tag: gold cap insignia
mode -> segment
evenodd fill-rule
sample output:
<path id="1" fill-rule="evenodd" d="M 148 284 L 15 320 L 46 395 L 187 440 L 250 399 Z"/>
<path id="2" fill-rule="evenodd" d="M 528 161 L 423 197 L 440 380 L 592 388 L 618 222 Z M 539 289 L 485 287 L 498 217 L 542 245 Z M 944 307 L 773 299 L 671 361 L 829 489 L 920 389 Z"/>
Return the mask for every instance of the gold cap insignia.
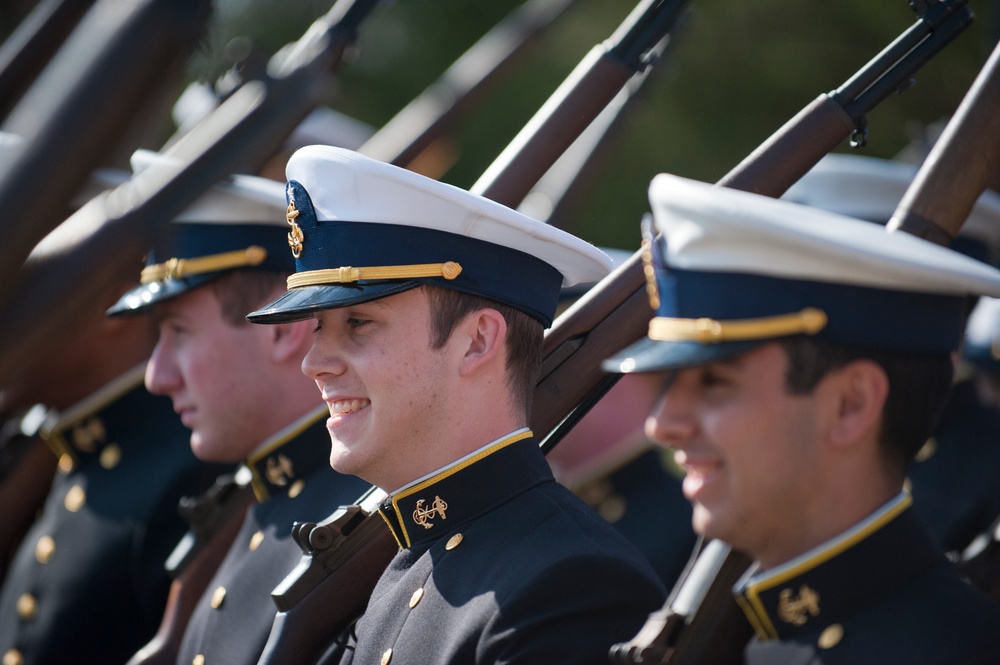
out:
<path id="1" fill-rule="evenodd" d="M 799 590 L 798 595 L 793 597 L 792 589 L 785 589 L 780 592 L 778 614 L 783 621 L 798 626 L 803 625 L 807 620 L 807 615 L 816 616 L 820 614 L 819 602 L 820 598 L 819 594 L 806 585 L 802 585 Z"/>
<path id="2" fill-rule="evenodd" d="M 294 200 L 290 200 L 286 212 L 286 221 L 291 226 L 291 230 L 287 236 L 289 245 L 294 258 L 299 258 L 303 249 L 304 239 L 304 234 L 301 228 L 295 221 L 300 214 L 295 205 Z"/>
<path id="3" fill-rule="evenodd" d="M 429 508 L 424 508 L 425 500 L 422 499 L 418 500 L 414 511 L 412 515 L 414 522 L 422 526 L 426 529 L 430 529 L 434 526 L 429 520 L 437 515 L 446 520 L 445 512 L 449 505 L 438 496 L 435 496 L 435 499 Z"/>
<path id="4" fill-rule="evenodd" d="M 654 240 L 652 217 L 647 213 L 643 218 L 641 224 L 642 240 L 641 244 L 642 254 L 643 270 L 646 281 L 646 289 L 651 308 L 654 312 L 659 309 L 660 302 L 659 298 L 652 252 L 652 244 Z"/>
<path id="5" fill-rule="evenodd" d="M 273 457 L 268 458 L 265 471 L 268 480 L 272 485 L 284 487 L 288 482 L 294 475 L 293 463 L 284 454 L 279 454 L 277 458 Z"/>

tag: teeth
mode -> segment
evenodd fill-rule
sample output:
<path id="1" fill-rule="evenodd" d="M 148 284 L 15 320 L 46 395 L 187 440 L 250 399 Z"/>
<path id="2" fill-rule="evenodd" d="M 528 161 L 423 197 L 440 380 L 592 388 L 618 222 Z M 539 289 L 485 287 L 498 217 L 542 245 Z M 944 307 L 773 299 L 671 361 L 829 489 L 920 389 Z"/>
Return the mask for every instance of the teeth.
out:
<path id="1" fill-rule="evenodd" d="M 331 406 L 331 410 L 334 415 L 340 415 L 357 411 L 371 403 L 369 399 L 353 399 L 351 400 L 338 400 L 333 402 Z"/>

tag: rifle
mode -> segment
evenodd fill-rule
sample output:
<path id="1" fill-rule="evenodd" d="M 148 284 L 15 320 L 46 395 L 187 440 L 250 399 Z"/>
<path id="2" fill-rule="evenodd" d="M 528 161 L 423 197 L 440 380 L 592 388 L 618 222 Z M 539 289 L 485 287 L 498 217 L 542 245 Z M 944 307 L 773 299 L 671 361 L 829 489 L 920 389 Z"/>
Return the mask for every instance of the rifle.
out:
<path id="1" fill-rule="evenodd" d="M 0 219 L 0 231 L 6 239 L 0 251 L 0 308 L 8 302 L 16 272 L 37 242 L 61 220 L 70 200 L 81 189 L 94 166 L 116 145 L 105 137 L 120 136 L 122 127 L 130 127 L 133 111 L 174 76 L 203 29 L 209 8 L 208 0 L 98 0 L 47 67 L 13 109 L 2 128 L 25 139 L 9 161 L 0 163 L 0 206 L 20 212 Z M 34 195 L 42 181 L 45 185 L 44 195 Z"/>
<path id="2" fill-rule="evenodd" d="M 93 2 L 93 0 L 42 0 L 0 47 L 0 90 L 4 90 L 4 97 L 0 102 L 0 119 L 6 117 L 16 101 L 28 87 Z"/>
<path id="3" fill-rule="evenodd" d="M 328 91 L 346 46 L 355 38 L 360 21 L 374 8 L 378 0 L 338 0 L 331 10 L 311 26 L 304 36 L 272 57 L 265 77 L 245 84 L 196 127 L 179 139 L 165 154 L 169 157 L 109 192 L 102 193 L 84 205 L 66 223 L 94 230 L 82 240 L 61 248 L 51 235 L 36 248 L 19 274 L 3 314 L 3 325 L 0 329 L 0 375 L 37 349 L 53 342 L 77 311 L 92 306 L 120 280 L 125 281 L 141 263 L 141 258 L 157 233 L 210 185 L 248 167 L 259 167 Z M 87 275 L 89 279 L 75 282 L 71 291 L 66 288 L 65 275 Z M 23 330 L 33 330 L 34 336 L 23 335 Z M 39 310 L 48 314 L 39 321 Z"/>
<path id="4" fill-rule="evenodd" d="M 498 82 L 524 54 L 526 46 L 533 42 L 575 0 L 528 0 L 501 21 L 464 53 L 431 85 L 402 109 L 359 148 L 358 152 L 378 160 L 407 168 L 462 115 L 482 99 L 487 90 Z"/>
<path id="5" fill-rule="evenodd" d="M 375 511 L 385 493 L 374 487 L 354 505 L 342 507 L 321 523 L 297 525 L 292 532 L 304 555 L 300 563 L 271 594 L 279 610 L 259 663 L 311 662 L 320 656 L 329 639 L 361 614 L 379 577 L 399 548 Z M 685 4 L 681 0 L 661 1 L 643 0 L 608 41 L 591 52 L 535 116 L 560 118 L 574 115 L 573 121 L 560 126 L 549 119 L 538 124 L 561 134 L 555 141 L 535 130 L 519 133 L 517 156 L 508 149 L 497 159 L 507 164 L 503 169 L 493 169 L 493 177 L 503 178 L 503 188 L 492 188 L 488 197 L 506 195 L 514 198 L 502 202 L 516 205 L 536 180 L 604 107 L 592 99 L 580 98 L 587 91 L 608 102 L 635 73 L 644 71 L 654 60 L 649 54 L 659 47 Z M 523 172 L 508 174 L 507 169 L 518 170 L 527 162 L 532 166 Z"/>
<path id="6" fill-rule="evenodd" d="M 220 565 L 240 530 L 246 511 L 253 502 L 253 494 L 248 479 L 237 474 L 221 476 L 201 497 L 181 499 L 179 508 L 181 515 L 191 527 L 169 556 L 165 566 L 172 581 L 160 626 L 152 639 L 130 658 L 128 665 L 171 665 L 175 662 L 186 627 L 197 603 Z"/>
<path id="7" fill-rule="evenodd" d="M 1000 124 L 995 113 L 1000 97 L 1000 44 L 998 44 L 914 179 L 889 223 L 890 227 L 912 232 L 933 241 L 951 240 L 975 203 L 976 199 L 996 175 L 1000 161 Z M 988 530 L 973 540 L 961 554 L 958 564 L 963 575 L 974 585 L 993 597 L 1000 600 L 1000 517 Z M 938 200 L 943 195 L 947 195 L 945 201 Z M 950 209 L 944 201 L 954 205 Z"/>

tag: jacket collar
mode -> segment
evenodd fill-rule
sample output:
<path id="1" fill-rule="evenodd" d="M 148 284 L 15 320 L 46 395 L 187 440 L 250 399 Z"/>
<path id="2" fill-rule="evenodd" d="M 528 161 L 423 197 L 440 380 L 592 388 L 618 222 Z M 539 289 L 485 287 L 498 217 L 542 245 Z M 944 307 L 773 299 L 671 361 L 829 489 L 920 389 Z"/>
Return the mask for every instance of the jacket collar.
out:
<path id="1" fill-rule="evenodd" d="M 103 465 L 112 467 L 120 454 L 119 441 L 125 442 L 120 436 L 122 429 L 130 426 L 135 419 L 135 401 L 151 398 L 143 385 L 145 367 L 144 363 L 126 372 L 75 405 L 61 412 L 52 409 L 47 412 L 38 432 L 59 459 L 59 469 L 64 473 L 68 473 L 85 460 L 100 456 Z"/>
<path id="2" fill-rule="evenodd" d="M 377 509 L 391 530 L 400 548 L 409 548 L 432 541 L 472 520 L 533 486 L 552 480 L 551 472 L 530 430 L 524 429 L 513 433 L 450 465 L 393 493 Z"/>
<path id="3" fill-rule="evenodd" d="M 330 443 L 325 421 L 328 410 L 326 406 L 321 405 L 264 442 L 244 463 L 252 475 L 250 483 L 258 502 L 263 503 L 273 496 L 285 494 L 293 498 L 302 491 L 306 478 L 318 469 L 329 467 Z"/>
<path id="4" fill-rule="evenodd" d="M 761 573 L 754 565 L 734 589 L 736 599 L 760 638 L 787 640 L 798 634 L 813 631 L 818 627 L 842 622 L 875 599 L 889 594 L 941 558 L 916 516 L 909 509 L 913 499 L 904 491 L 869 517 L 837 537 L 783 565 Z"/>

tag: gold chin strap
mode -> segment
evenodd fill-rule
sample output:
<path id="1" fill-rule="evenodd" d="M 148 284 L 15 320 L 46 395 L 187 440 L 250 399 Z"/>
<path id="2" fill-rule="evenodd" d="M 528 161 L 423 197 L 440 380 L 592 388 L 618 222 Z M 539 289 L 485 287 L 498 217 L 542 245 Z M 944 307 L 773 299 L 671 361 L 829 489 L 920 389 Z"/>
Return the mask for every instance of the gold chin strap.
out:
<path id="1" fill-rule="evenodd" d="M 430 277 L 442 277 L 447 280 L 452 280 L 458 277 L 462 270 L 461 264 L 450 261 L 445 263 L 392 266 L 358 267 L 345 267 L 315 270 L 293 274 L 287 278 L 288 289 L 314 285 L 348 283 L 364 280 L 385 280 Z"/>
<path id="2" fill-rule="evenodd" d="M 797 313 L 752 319 L 721 321 L 707 318 L 691 319 L 656 317 L 650 321 L 648 334 L 649 338 L 658 341 L 695 341 L 702 344 L 706 344 L 774 338 L 796 334 L 814 335 L 824 329 L 829 319 L 824 311 L 814 308 L 806 308 Z"/>
<path id="3" fill-rule="evenodd" d="M 148 266 L 143 269 L 140 276 L 140 283 L 145 284 L 158 281 L 173 279 L 178 279 L 189 276 L 248 266 L 256 266 L 263 262 L 267 255 L 267 251 L 262 247 L 254 245 L 240 250 L 187 259 L 172 258 L 163 263 Z"/>

